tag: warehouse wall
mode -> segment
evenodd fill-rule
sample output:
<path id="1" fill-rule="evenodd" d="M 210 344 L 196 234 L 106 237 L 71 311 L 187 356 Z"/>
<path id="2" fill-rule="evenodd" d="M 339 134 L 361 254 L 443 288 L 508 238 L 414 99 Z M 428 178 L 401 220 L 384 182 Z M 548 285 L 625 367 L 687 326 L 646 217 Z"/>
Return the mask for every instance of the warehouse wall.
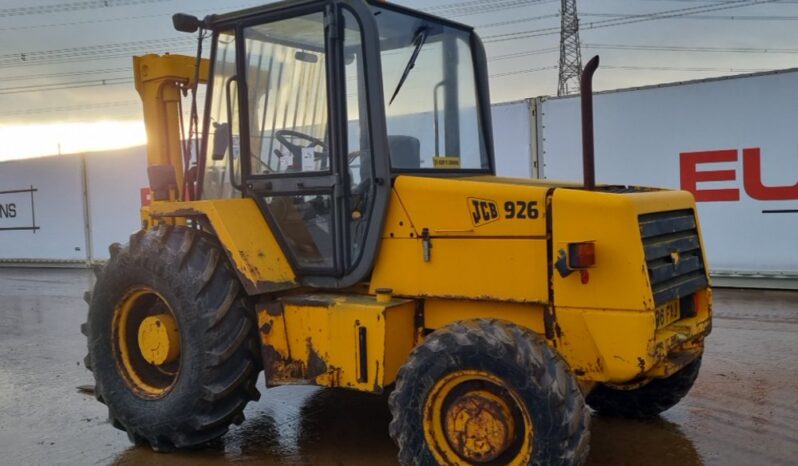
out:
<path id="1" fill-rule="evenodd" d="M 4 207 L 0 215 L 0 259 L 7 260 L 23 259 L 37 261 L 86 261 L 86 244 L 84 232 L 83 200 L 81 182 L 81 162 L 79 157 L 47 157 L 0 164 L 0 206 Z"/>
<path id="2" fill-rule="evenodd" d="M 0 163 L 0 262 L 65 262 L 84 263 L 92 259 L 108 259 L 107 246 L 113 242 L 125 242 L 130 234 L 139 227 L 140 188 L 146 186 L 144 147 L 84 155 L 68 155 Z"/>
<path id="3" fill-rule="evenodd" d="M 146 173 L 146 151 L 144 146 L 105 153 L 93 153 L 85 156 L 87 168 L 88 209 L 91 229 L 92 260 L 103 260 L 108 258 L 108 246 L 115 242 L 125 243 L 130 234 L 139 229 L 141 224 L 139 210 L 141 205 L 140 190 L 148 185 Z"/>

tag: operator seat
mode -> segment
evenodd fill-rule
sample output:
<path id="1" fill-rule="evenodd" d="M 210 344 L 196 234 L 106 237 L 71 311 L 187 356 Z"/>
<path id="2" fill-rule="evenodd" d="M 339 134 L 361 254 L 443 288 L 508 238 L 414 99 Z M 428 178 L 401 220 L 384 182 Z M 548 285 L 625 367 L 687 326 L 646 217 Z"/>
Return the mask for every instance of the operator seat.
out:
<path id="1" fill-rule="evenodd" d="M 418 138 L 412 136 L 402 135 L 389 135 L 388 138 L 391 162 L 392 168 L 401 169 L 419 169 L 421 166 L 420 151 L 420 142 Z"/>
<path id="2" fill-rule="evenodd" d="M 389 135 L 388 139 L 391 164 L 391 169 L 421 169 L 420 144 L 419 139 L 412 136 L 402 135 Z M 360 175 L 361 183 L 356 189 L 357 192 L 364 192 L 369 186 L 371 175 L 371 159 L 365 151 L 361 154 L 360 161 Z"/>

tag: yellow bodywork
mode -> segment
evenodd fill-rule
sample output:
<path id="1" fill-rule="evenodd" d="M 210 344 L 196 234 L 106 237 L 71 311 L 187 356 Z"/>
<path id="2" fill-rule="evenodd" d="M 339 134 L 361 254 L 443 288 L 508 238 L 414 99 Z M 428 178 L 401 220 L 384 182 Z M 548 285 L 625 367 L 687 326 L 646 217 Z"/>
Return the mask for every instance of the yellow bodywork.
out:
<path id="1" fill-rule="evenodd" d="M 414 177 L 401 177 L 396 180 L 383 234 L 382 245 L 375 265 L 371 283 L 372 292 L 378 288 L 391 288 L 399 295 L 451 297 L 508 301 L 527 303 L 544 303 L 548 301 L 546 270 L 529 264 L 546 265 L 545 188 L 519 186 L 464 179 L 433 179 Z M 499 210 L 507 200 L 535 202 L 538 210 L 538 218 L 511 222 L 491 220 L 484 224 L 474 224 L 471 212 L 474 200 L 495 203 Z M 425 228 L 429 231 L 430 260 L 425 262 L 422 236 Z"/>
<path id="2" fill-rule="evenodd" d="M 255 294 L 293 288 L 297 286 L 295 275 L 283 252 L 254 200 L 250 199 L 228 199 L 223 200 L 180 202 L 153 202 L 144 214 L 154 222 L 171 222 L 177 218 L 189 218 L 200 222 L 207 221 L 226 252 L 248 293 Z"/>
<path id="3" fill-rule="evenodd" d="M 261 308 L 258 313 L 264 363 L 267 368 L 267 384 L 310 383 L 333 387 L 344 387 L 367 391 L 377 391 L 394 381 L 397 373 L 412 349 L 417 339 L 414 323 L 415 301 L 404 299 L 391 299 L 383 303 L 373 296 L 350 294 L 299 294 L 282 298 Z"/>
<path id="4" fill-rule="evenodd" d="M 272 384 L 302 381 L 321 385 L 378 391 L 395 380 L 396 372 L 411 350 L 428 332 L 459 320 L 483 318 L 509 321 L 547 337 L 547 341 L 563 356 L 585 388 L 596 382 L 624 383 L 654 377 L 666 377 L 699 356 L 703 349 L 703 338 L 710 331 L 711 295 L 708 288 L 696 292 L 696 316 L 661 323 L 658 329 L 657 313 L 664 310 L 654 305 L 638 223 L 639 214 L 695 208 L 689 193 L 646 190 L 632 193 L 617 194 L 557 188 L 545 183 L 516 181 L 487 177 L 464 179 L 435 179 L 399 177 L 395 182 L 383 232 L 382 243 L 369 284 L 322 297 L 297 290 L 277 299 L 281 310 L 275 314 L 272 303 L 258 308 L 264 347 L 275 353 L 265 364 Z M 504 203 L 519 200 L 538 203 L 537 217 L 509 221 L 503 218 L 478 226 L 471 221 L 471 200 L 475 198 L 495 202 L 503 209 Z M 564 277 L 553 270 L 552 257 L 569 242 L 595 241 L 597 264 L 590 269 L 586 282 L 578 272 Z M 367 327 L 369 380 L 360 380 L 357 326 Z M 378 301 L 379 290 L 393 294 L 390 308 Z M 327 369 L 323 374 L 306 370 L 320 360 Z M 667 303 L 670 312 L 678 312 L 679 300 Z M 265 237 L 271 234 L 265 229 L 254 236 Z M 430 251 L 425 259 L 425 241 Z"/>
<path id="5" fill-rule="evenodd" d="M 583 384 L 606 382 L 621 384 L 644 377 L 666 377 L 699 355 L 709 329 L 711 296 L 708 288 L 697 293 L 697 314 L 658 329 L 637 218 L 644 213 L 695 208 L 691 196 L 682 192 L 658 191 L 617 194 L 558 188 L 542 183 L 530 183 L 487 177 L 464 179 L 438 179 L 399 177 L 395 182 L 371 281 L 353 289 L 322 295 L 303 293 L 290 265 L 256 203 L 250 199 L 180 202 L 153 202 L 148 213 L 155 222 L 184 217 L 207 223 L 216 235 L 250 294 L 281 292 L 289 294 L 273 297 L 282 310 L 270 311 L 275 303 L 261 306 L 258 313 L 270 384 L 303 382 L 377 392 L 394 381 L 396 373 L 412 349 L 427 332 L 459 320 L 483 318 L 506 320 L 548 337 Z M 578 272 L 564 277 L 552 270 L 552 257 L 570 242 L 595 241 L 597 264 L 589 270 L 587 283 Z M 495 203 L 502 211 L 508 202 L 534 203 L 538 212 L 528 218 L 509 220 L 502 217 L 477 226 L 473 224 L 473 199 Z M 367 329 L 367 378 L 363 379 L 357 333 L 360 327 Z M 378 289 L 388 289 L 394 298 L 385 304 L 378 300 Z"/>
<path id="6" fill-rule="evenodd" d="M 694 293 L 692 316 L 681 316 L 678 299 L 656 305 L 641 234 L 640 215 L 661 212 L 696 210 L 690 193 L 639 188 L 614 192 L 610 189 L 587 191 L 574 184 L 483 176 L 458 178 L 394 177 L 390 197 L 384 223 L 380 245 L 369 280 L 349 289 L 324 292 L 305 290 L 258 206 L 251 198 L 182 202 L 183 189 L 175 189 L 170 201 L 156 200 L 141 210 L 145 228 L 161 223 L 198 225 L 218 238 L 247 292 L 255 298 L 268 384 L 300 382 L 378 392 L 395 381 L 398 370 L 428 332 L 465 319 L 500 319 L 543 335 L 565 360 L 584 388 L 598 382 L 624 384 L 669 375 L 702 354 L 704 338 L 710 331 L 711 293 L 707 287 Z M 176 188 L 184 186 L 178 120 L 180 91 L 191 86 L 197 73 L 192 57 L 149 55 L 135 58 L 136 86 L 144 103 L 149 166 L 172 165 L 177 173 Z M 596 264 L 572 274 L 559 269 L 572 243 L 593 243 Z M 207 80 L 207 61 L 200 62 L 199 81 Z M 674 271 L 679 263 L 678 251 L 674 257 Z"/>

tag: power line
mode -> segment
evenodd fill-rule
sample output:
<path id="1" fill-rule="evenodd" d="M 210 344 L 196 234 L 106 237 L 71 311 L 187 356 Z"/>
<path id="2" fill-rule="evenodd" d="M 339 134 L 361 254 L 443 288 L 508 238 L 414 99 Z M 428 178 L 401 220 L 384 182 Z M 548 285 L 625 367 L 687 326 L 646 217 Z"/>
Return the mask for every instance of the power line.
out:
<path id="1" fill-rule="evenodd" d="M 655 51 L 680 52 L 715 53 L 745 53 L 768 54 L 794 54 L 798 53 L 798 49 L 780 48 L 731 47 L 682 46 L 662 45 L 663 46 L 645 45 L 615 44 L 585 44 L 582 48 L 613 50 Z"/>
<path id="2" fill-rule="evenodd" d="M 70 72 L 54 73 L 40 74 L 26 75 L 8 76 L 0 78 L 3 82 L 24 80 L 26 81 L 30 80 L 60 77 L 80 76 L 107 73 L 119 73 L 123 72 L 130 73 L 132 70 L 130 66 L 125 68 L 120 68 L 100 69 L 80 71 Z"/>
<path id="3" fill-rule="evenodd" d="M 521 23 L 528 22 L 536 21 L 545 19 L 561 17 L 559 13 L 554 13 L 556 14 L 543 15 L 532 17 L 525 18 L 484 24 L 475 26 L 476 29 L 483 29 L 502 26 Z"/>
<path id="4" fill-rule="evenodd" d="M 129 79 L 129 76 L 119 77 L 107 77 L 109 76 L 89 81 L 71 82 L 24 86 L 21 88 L 6 88 L 5 90 L 13 90 L 15 94 L 35 92 L 42 90 L 51 90 L 72 89 L 71 84 L 81 84 L 81 87 L 93 87 L 86 84 L 94 83 L 95 86 L 101 86 L 111 84 L 107 82 L 123 79 Z M 13 81 L 30 80 L 60 77 L 83 76 L 110 73 L 130 73 L 132 69 L 128 67 L 120 68 L 109 68 L 58 73 L 53 73 L 30 75 L 22 75 L 3 77 L 2 81 Z M 551 53 L 559 50 L 558 46 L 548 48 L 498 55 L 489 57 L 489 61 L 498 61 L 526 56 Z M 0 93 L 5 89 L 0 88 Z M 42 87 L 46 87 L 46 89 L 39 89 Z"/>
<path id="5" fill-rule="evenodd" d="M 744 68 L 702 67 L 687 67 L 665 66 L 648 66 L 626 65 L 602 65 L 601 68 L 607 70 L 642 71 L 668 71 L 691 72 L 723 72 L 744 73 L 772 71 L 772 68 Z M 532 73 L 557 69 L 557 66 L 545 66 L 543 67 L 533 68 L 502 73 L 493 74 L 488 77 L 492 78 L 497 78 L 522 74 Z"/>
<path id="6" fill-rule="evenodd" d="M 521 57 L 541 54 L 545 54 L 559 51 L 559 47 L 549 47 L 551 48 L 537 49 L 528 51 L 524 51 L 499 55 L 491 56 L 488 57 L 489 61 L 499 61 L 508 59 L 512 59 Z"/>
<path id="7" fill-rule="evenodd" d="M 595 29 L 670 18 L 695 14 L 743 7 L 776 2 L 777 0 L 736 0 L 731 2 L 726 2 L 721 5 L 700 6 L 633 15 L 626 19 L 610 19 L 580 24 L 580 29 Z M 522 39 L 559 33 L 559 28 L 552 27 L 535 30 L 493 35 L 484 37 L 484 43 Z"/>
<path id="8" fill-rule="evenodd" d="M 4 111 L 0 116 L 0 117 L 39 114 L 79 111 L 125 107 L 131 107 L 135 105 L 141 105 L 141 102 L 133 101 L 118 101 L 114 102 L 107 102 L 92 104 L 87 104 L 63 106 L 58 107 L 38 108 L 27 109 L 8 112 Z"/>
<path id="9" fill-rule="evenodd" d="M 40 92 L 71 89 L 87 87 L 101 87 L 134 83 L 132 78 L 123 77 L 121 78 L 112 78 L 95 80 L 77 81 L 48 84 L 0 88 L 0 95 L 6 95 L 27 93 L 34 92 Z"/>
<path id="10" fill-rule="evenodd" d="M 741 73 L 758 72 L 771 71 L 773 68 L 741 68 L 705 67 L 686 67 L 664 66 L 647 66 L 625 65 L 602 65 L 601 69 L 618 70 L 649 71 L 673 71 L 696 72 L 732 72 Z"/>
<path id="11" fill-rule="evenodd" d="M 116 54 L 99 55 L 93 56 L 89 55 L 71 58 L 55 59 L 33 62 L 23 62 L 12 64 L 0 65 L 0 69 L 10 69 L 21 68 L 29 66 L 35 66 L 55 64 L 74 63 L 90 61 L 101 61 L 117 59 L 123 59 L 130 60 L 132 55 L 148 53 L 157 53 L 159 50 L 147 49 L 139 49 L 141 50 L 121 51 Z M 192 54 L 196 51 L 196 47 L 184 47 L 182 48 L 171 48 L 167 51 L 172 54 Z"/>
<path id="12" fill-rule="evenodd" d="M 680 17 L 666 18 L 664 19 L 685 20 L 714 20 L 737 21 L 793 21 L 798 20 L 798 16 L 768 15 L 689 15 Z M 581 13 L 581 16 L 586 17 L 628 18 L 636 15 L 628 14 L 593 13 L 592 13 Z"/>
<path id="13" fill-rule="evenodd" d="M 194 39 L 189 37 L 181 36 L 180 37 L 113 44 L 109 44 L 63 49 L 28 52 L 22 52 L 0 55 L 0 68 L 11 68 L 36 65 L 125 58 L 131 53 L 141 53 L 144 49 L 154 52 L 153 48 L 168 46 L 172 52 L 193 50 Z M 460 9 L 469 8 L 475 13 L 477 9 L 486 12 L 507 7 L 539 3 L 547 3 L 554 0 L 494 0 L 489 2 L 477 1 L 470 1 L 463 4 L 452 4 L 435 7 L 436 10 L 445 11 L 453 11 L 455 7 Z M 176 45 L 182 47 L 176 50 Z"/>
<path id="14" fill-rule="evenodd" d="M 763 21 L 767 22 L 771 21 L 775 22 L 798 21 L 798 16 L 772 15 L 686 15 L 684 16 L 665 18 L 663 19 L 682 20 L 702 20 L 725 21 Z M 493 23 L 489 23 L 475 26 L 476 29 L 486 29 L 496 27 L 535 21 L 559 17 L 559 14 L 551 14 L 505 21 Z M 605 13 L 580 13 L 581 17 L 627 18 L 635 17 L 639 15 L 629 14 Z"/>
<path id="15" fill-rule="evenodd" d="M 420 10 L 427 12 L 442 11 L 454 10 L 462 8 L 469 8 L 477 6 L 487 6 L 506 3 L 509 0 L 472 0 L 468 1 L 462 1 L 446 4 L 430 6 Z M 514 3 L 518 3 L 525 0 L 510 0 Z"/>
<path id="16" fill-rule="evenodd" d="M 112 18 L 99 18 L 95 19 L 70 22 L 34 25 L 12 26 L 0 28 L 0 32 L 4 31 L 23 30 L 39 28 L 49 28 L 65 26 L 70 26 L 111 22 L 124 21 L 155 18 L 171 16 L 173 13 L 156 14 L 137 16 L 127 16 Z M 228 8 L 237 9 L 249 8 L 253 6 L 261 5 L 264 2 L 260 1 L 253 4 L 241 4 L 229 6 Z M 192 10 L 196 14 L 206 12 L 215 12 L 219 10 L 214 8 L 208 8 L 210 9 Z M 171 1 L 169 0 L 158 0 L 161 1 Z"/>
<path id="17" fill-rule="evenodd" d="M 168 16 L 170 14 L 152 14 L 154 15 L 134 16 L 130 16 L 115 18 L 100 18 L 96 19 L 61 23 L 56 23 L 35 25 L 13 26 L 0 28 L 0 32 L 4 31 L 23 30 L 43 28 L 49 28 L 65 26 L 71 26 L 119 21 L 143 19 L 147 19 L 164 16 Z"/>
<path id="18" fill-rule="evenodd" d="M 95 9 L 145 4 L 166 2 L 172 0 L 91 0 L 89 1 L 83 1 L 34 6 L 0 9 L 0 18 L 36 15 L 71 12 Z"/>
<path id="19" fill-rule="evenodd" d="M 107 51 L 120 50 L 128 50 L 133 47 L 150 46 L 159 46 L 178 43 L 194 42 L 196 39 L 180 36 L 166 38 L 135 41 L 111 44 L 104 44 L 58 49 L 31 51 L 25 51 L 0 55 L 0 63 L 9 60 L 34 61 L 38 59 L 55 56 L 57 57 L 82 55 L 100 53 Z"/>
<path id="20" fill-rule="evenodd" d="M 558 68 L 555 64 L 550 66 L 546 66 L 542 67 L 519 70 L 508 72 L 493 74 L 488 77 L 490 78 L 496 78 L 514 75 L 531 73 L 549 70 L 554 70 Z"/>
<path id="21" fill-rule="evenodd" d="M 175 37 L 177 38 L 155 39 L 113 44 L 109 44 L 51 50 L 12 53 L 0 55 L 0 68 L 11 68 L 47 64 L 83 61 L 89 61 L 128 57 L 132 54 L 138 53 L 153 52 L 160 48 L 168 48 L 173 51 L 190 49 L 197 39 L 191 37 Z"/>
<path id="22" fill-rule="evenodd" d="M 0 32 L 4 31 L 23 30 L 38 28 L 49 28 L 65 26 L 70 26 L 111 22 L 135 20 L 171 16 L 173 13 L 156 14 L 136 16 L 128 16 L 113 18 L 99 18 L 95 19 L 70 22 L 42 24 L 38 25 L 10 26 L 0 28 Z M 531 0 L 519 1 L 517 0 L 508 4 L 500 5 L 496 8 L 491 8 L 490 4 L 486 5 L 486 2 L 480 1 L 465 2 L 468 9 L 473 10 L 473 14 L 480 14 L 537 3 L 543 4 L 552 2 L 557 0 Z M 226 6 L 224 10 L 233 10 L 249 8 L 260 5 L 264 2 L 258 1 L 254 3 L 241 4 Z M 458 3 L 429 8 L 421 10 L 432 13 L 439 14 L 433 8 L 450 8 L 454 10 L 463 3 Z M 220 8 L 205 8 L 207 9 L 191 10 L 195 14 L 209 12 L 218 12 Z M 531 21 L 537 18 L 526 18 L 528 19 L 505 22 L 507 24 L 511 24 L 526 21 Z M 545 16 L 545 18 L 560 16 L 555 14 Z M 497 1 L 506 3 L 508 0 L 495 0 L 493 3 Z M 149 0 L 154 2 L 157 1 L 172 1 L 170 0 Z M 481 27 L 492 27 L 495 25 L 486 25 Z M 496 23 L 495 26 L 502 25 L 502 23 Z M 445 14 L 448 12 L 444 11 L 441 13 Z"/>
<path id="23" fill-rule="evenodd" d="M 461 2 L 424 8 L 420 10 L 432 14 L 449 17 L 455 17 L 487 13 L 522 7 L 529 5 L 533 5 L 551 3 L 557 0 L 470 0 L 472 1 Z"/>

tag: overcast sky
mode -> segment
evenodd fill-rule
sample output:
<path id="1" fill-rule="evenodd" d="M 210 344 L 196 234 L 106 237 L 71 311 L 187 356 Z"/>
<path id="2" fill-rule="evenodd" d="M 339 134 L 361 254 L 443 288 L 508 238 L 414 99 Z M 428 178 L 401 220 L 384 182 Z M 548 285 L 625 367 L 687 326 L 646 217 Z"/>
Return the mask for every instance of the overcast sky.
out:
<path id="1" fill-rule="evenodd" d="M 173 31 L 170 16 L 176 12 L 188 12 L 202 16 L 265 3 L 257 0 L 62 0 L 1 0 L 0 5 L 0 129 L 7 132 L 21 125 L 108 120 L 140 120 L 140 104 L 133 88 L 130 55 L 148 52 L 191 53 L 195 46 L 191 36 Z M 596 89 L 602 90 L 798 66 L 798 1 L 592 0 L 579 0 L 583 60 L 600 53 L 603 65 L 596 77 Z M 556 94 L 560 0 L 402 0 L 395 3 L 426 10 L 475 26 L 486 44 L 493 102 Z M 679 17 L 653 20 L 632 15 L 668 12 Z M 4 143 L 0 139 L 0 160 Z"/>

